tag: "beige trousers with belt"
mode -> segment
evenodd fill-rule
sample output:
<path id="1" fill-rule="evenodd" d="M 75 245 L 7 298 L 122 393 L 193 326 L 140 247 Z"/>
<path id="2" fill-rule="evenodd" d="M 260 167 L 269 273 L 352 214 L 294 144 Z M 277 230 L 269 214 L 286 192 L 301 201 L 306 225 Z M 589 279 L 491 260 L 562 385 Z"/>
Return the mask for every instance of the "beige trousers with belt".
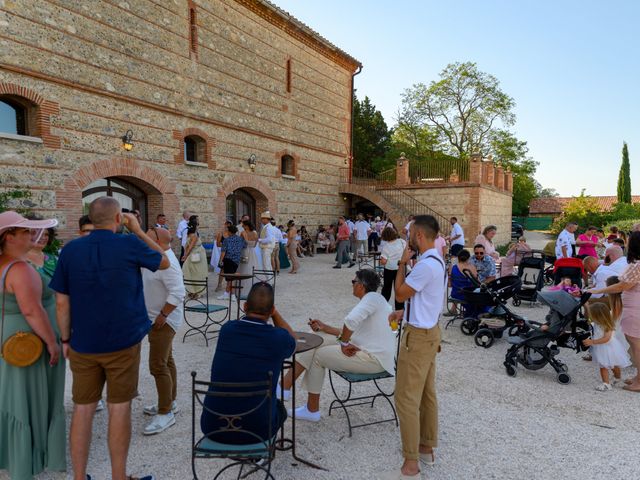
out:
<path id="1" fill-rule="evenodd" d="M 440 344 L 440 329 L 438 325 L 431 329 L 420 329 L 407 324 L 404 328 L 397 365 L 395 399 L 399 421 L 404 459 L 419 460 L 419 444 L 436 448 L 438 433 L 438 408 L 435 384 L 436 372 L 436 357 Z"/>

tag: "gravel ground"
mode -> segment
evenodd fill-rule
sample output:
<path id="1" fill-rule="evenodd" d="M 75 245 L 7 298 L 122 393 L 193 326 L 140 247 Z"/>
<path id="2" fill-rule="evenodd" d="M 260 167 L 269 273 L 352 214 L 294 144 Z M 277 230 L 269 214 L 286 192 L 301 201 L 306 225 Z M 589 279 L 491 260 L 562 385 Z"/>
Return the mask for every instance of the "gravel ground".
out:
<path id="1" fill-rule="evenodd" d="M 536 372 L 520 370 L 516 378 L 507 377 L 502 366 L 506 349 L 506 340 L 497 340 L 493 347 L 486 350 L 475 346 L 471 337 L 465 337 L 456 326 L 443 331 L 442 353 L 438 357 L 438 387 L 440 406 L 440 443 L 435 466 L 424 469 L 428 479 L 527 479 L 638 478 L 640 469 L 637 447 L 640 442 L 640 426 L 637 415 L 640 397 L 617 388 L 607 394 L 593 391 L 599 380 L 596 367 L 571 351 L 563 349 L 559 355 L 568 366 L 573 382 L 565 386 L 558 384 L 550 366 Z M 278 452 L 273 465 L 274 476 L 280 480 L 321 479 L 377 479 L 377 473 L 393 469 L 401 462 L 399 430 L 391 423 L 356 429 L 350 439 L 344 417 L 339 411 L 327 417 L 328 406 L 333 395 L 326 384 L 322 399 L 323 420 L 316 424 L 298 422 L 298 455 L 325 467 L 328 471 L 318 471 L 296 463 L 288 452 Z M 179 370 L 179 403 L 181 408 L 176 425 L 158 436 L 146 437 L 141 433 L 149 418 L 142 414 L 143 405 L 155 402 L 155 388 L 145 360 L 141 368 L 140 395 L 133 403 L 133 432 L 128 469 L 135 475 L 154 473 L 157 479 L 192 479 L 190 463 L 191 418 L 190 371 L 195 370 L 199 377 L 207 377 L 215 345 L 206 348 L 201 338 L 192 337 L 182 344 L 182 335 L 177 335 L 173 350 Z M 277 281 L 276 302 L 278 308 L 295 329 L 305 329 L 308 317 L 320 318 L 336 326 L 355 303 L 350 284 L 354 269 L 332 270 L 329 256 L 321 254 L 315 257 L 303 259 L 299 275 L 282 274 Z M 106 440 L 107 412 L 96 413 L 88 471 L 98 480 L 111 478 Z M 363 406 L 355 418 L 384 418 L 389 412 L 381 402 L 372 409 Z M 515 310 L 533 320 L 543 320 L 546 308 L 525 305 Z M 213 478 L 217 461 L 200 461 L 199 478 Z M 66 406 L 70 417 L 72 407 L 68 374 Z M 41 474 L 38 479 L 64 478 L 68 475 Z M 143 360 L 149 352 L 145 341 L 143 351 Z M 360 384 L 362 391 L 370 391 L 371 387 Z M 9 478 L 5 473 L 0 473 L 0 479 Z"/>

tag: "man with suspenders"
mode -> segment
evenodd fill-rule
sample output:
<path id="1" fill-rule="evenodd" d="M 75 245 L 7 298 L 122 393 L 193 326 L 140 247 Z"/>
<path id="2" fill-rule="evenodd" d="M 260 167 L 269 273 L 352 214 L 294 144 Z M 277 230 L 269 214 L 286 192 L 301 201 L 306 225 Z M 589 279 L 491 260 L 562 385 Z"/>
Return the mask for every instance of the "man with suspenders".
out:
<path id="1" fill-rule="evenodd" d="M 404 462 L 401 468 L 383 477 L 389 480 L 420 479 L 420 463 L 430 465 L 434 463 L 434 449 L 437 445 L 438 425 L 438 410 L 435 384 L 436 372 L 436 356 L 440 347 L 440 333 L 438 318 L 442 310 L 445 285 L 445 266 L 435 247 L 435 240 L 439 231 L 438 221 L 430 215 L 420 215 L 415 217 L 410 229 L 409 243 L 400 261 L 395 284 L 395 301 L 405 302 L 404 319 L 405 324 L 401 341 L 397 363 L 395 402 L 399 419 Z M 410 274 L 406 277 L 406 265 L 416 253 L 417 261 Z"/>

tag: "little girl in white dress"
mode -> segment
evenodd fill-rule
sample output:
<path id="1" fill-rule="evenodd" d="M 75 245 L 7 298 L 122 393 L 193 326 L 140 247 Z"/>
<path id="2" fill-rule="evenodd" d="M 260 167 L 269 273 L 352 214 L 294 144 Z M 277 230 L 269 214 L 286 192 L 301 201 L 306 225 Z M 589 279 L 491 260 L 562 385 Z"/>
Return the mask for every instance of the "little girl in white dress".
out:
<path id="1" fill-rule="evenodd" d="M 630 365 L 630 358 L 623 344 L 615 333 L 616 321 L 608 305 L 604 303 L 593 303 L 588 309 L 593 332 L 591 338 L 583 341 L 585 346 L 590 346 L 591 355 L 594 363 L 597 363 L 600 369 L 601 378 L 603 383 L 595 388 L 598 391 L 608 391 L 612 389 L 612 385 L 609 381 L 609 369 L 613 371 L 614 377 L 616 384 L 621 378 L 621 369 Z"/>

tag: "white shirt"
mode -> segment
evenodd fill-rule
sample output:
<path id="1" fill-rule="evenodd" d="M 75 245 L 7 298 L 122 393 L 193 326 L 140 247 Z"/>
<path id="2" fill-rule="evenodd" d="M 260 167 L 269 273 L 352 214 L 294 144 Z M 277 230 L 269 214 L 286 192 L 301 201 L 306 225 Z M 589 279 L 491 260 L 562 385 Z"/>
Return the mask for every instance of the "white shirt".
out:
<path id="1" fill-rule="evenodd" d="M 361 241 L 369 239 L 368 238 L 368 234 L 370 230 L 370 226 L 367 222 L 363 220 L 360 220 L 355 223 L 355 227 L 357 234 L 357 240 Z"/>
<path id="2" fill-rule="evenodd" d="M 405 306 L 405 320 L 415 328 L 429 329 L 435 327 L 442 309 L 445 290 L 445 269 L 436 249 L 432 248 L 420 255 L 419 260 L 405 280 L 406 284 L 417 292 L 410 298 L 410 317 L 407 321 L 406 315 L 407 309 Z M 437 258 L 426 258 L 432 256 Z"/>
<path id="3" fill-rule="evenodd" d="M 464 246 L 465 243 L 464 234 L 462 227 L 457 222 L 452 225 L 452 228 L 450 237 L 453 238 L 459 235 L 459 238 L 455 238 L 457 239 L 451 241 L 452 246 L 453 245 L 460 245 Z"/>
<path id="4" fill-rule="evenodd" d="M 236 225 L 237 230 L 236 234 L 237 236 L 241 236 L 241 233 L 244 231 L 244 227 L 242 223 L 238 223 L 240 224 Z"/>
<path id="5" fill-rule="evenodd" d="M 353 232 L 355 227 L 355 224 L 350 220 L 346 220 L 346 223 L 349 228 L 349 230 L 350 236 Z"/>
<path id="6" fill-rule="evenodd" d="M 610 264 L 609 267 L 614 273 L 614 275 L 618 276 L 622 275 L 622 274 L 627 267 L 628 265 L 627 257 L 623 256 Z"/>
<path id="7" fill-rule="evenodd" d="M 600 265 L 592 275 L 593 288 L 597 289 L 606 288 L 606 280 L 610 277 L 616 275 L 616 274 L 610 265 Z M 592 294 L 592 298 L 600 298 L 604 296 L 604 294 Z"/>
<path id="8" fill-rule="evenodd" d="M 572 246 L 575 242 L 574 234 L 571 233 L 565 229 L 559 235 L 556 242 L 556 247 L 555 251 L 557 259 L 562 258 L 573 257 L 573 250 Z M 566 255 L 563 255 L 562 250 L 562 246 L 566 247 Z"/>
<path id="9" fill-rule="evenodd" d="M 406 239 L 409 240 L 410 236 L 410 229 L 411 225 L 415 222 L 412 220 L 406 224 L 404 228 L 404 229 L 406 232 Z"/>
<path id="10" fill-rule="evenodd" d="M 187 233 L 188 225 L 188 221 L 184 219 L 182 219 L 177 226 L 176 235 L 181 241 L 182 248 L 186 246 L 188 237 Z"/>
<path id="11" fill-rule="evenodd" d="M 344 323 L 347 328 L 353 331 L 350 342 L 362 350 L 367 352 L 377 359 L 386 372 L 394 374 L 395 368 L 394 356 L 395 352 L 395 333 L 391 330 L 388 319 L 389 315 L 392 311 L 391 307 L 382 295 L 376 292 L 369 292 L 362 297 L 359 302 L 349 313 L 346 317 Z"/>
<path id="12" fill-rule="evenodd" d="M 152 323 L 160 313 L 163 306 L 167 303 L 177 306 L 168 316 L 166 321 L 175 332 L 179 329 L 183 321 L 183 301 L 185 297 L 185 289 L 183 281 L 183 274 L 178 260 L 173 251 L 169 249 L 165 253 L 170 262 L 169 268 L 153 272 L 144 268 L 141 269 L 143 282 L 143 293 L 148 314 Z"/>
<path id="13" fill-rule="evenodd" d="M 277 228 L 274 229 L 276 230 L 273 230 L 275 240 L 279 243 L 282 243 L 283 238 L 283 234 L 281 230 Z"/>
<path id="14" fill-rule="evenodd" d="M 262 229 L 260 230 L 259 237 L 258 241 L 262 249 L 263 248 L 274 248 L 276 240 L 276 232 L 277 228 L 269 223 L 265 224 L 267 225 L 263 225 Z M 264 230 L 264 235 L 262 234 Z"/>
<path id="15" fill-rule="evenodd" d="M 392 270 L 398 270 L 398 262 L 401 258 L 406 246 L 405 240 L 399 238 L 391 242 L 385 242 L 385 243 L 381 251 L 381 258 L 386 259 L 386 263 L 384 266 L 385 269 Z"/>

